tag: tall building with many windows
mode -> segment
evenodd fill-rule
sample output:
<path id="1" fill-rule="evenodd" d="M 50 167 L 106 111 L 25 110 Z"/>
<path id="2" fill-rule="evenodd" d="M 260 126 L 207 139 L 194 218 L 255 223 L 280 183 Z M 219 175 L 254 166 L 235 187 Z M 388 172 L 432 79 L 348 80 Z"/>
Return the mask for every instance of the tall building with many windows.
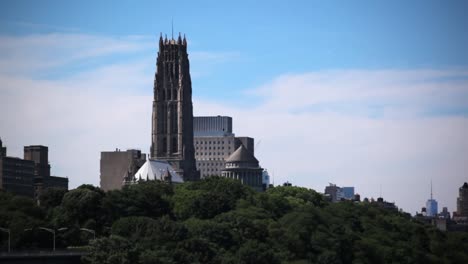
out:
<path id="1" fill-rule="evenodd" d="M 3 146 L 1 139 L 0 140 L 0 190 L 4 190 L 11 193 L 24 196 L 33 197 L 34 195 L 34 182 L 35 164 L 33 161 L 21 159 L 16 157 L 7 157 L 7 148 Z"/>
<path id="2" fill-rule="evenodd" d="M 434 199 L 433 198 L 432 181 L 431 183 L 431 194 L 430 199 L 427 200 L 426 205 L 426 215 L 430 217 L 436 217 L 438 213 L 438 204 L 436 200 Z"/>
<path id="3" fill-rule="evenodd" d="M 0 188 L 18 195 L 27 196 L 38 200 L 43 190 L 50 188 L 59 188 L 68 189 L 68 178 L 55 176 L 50 176 L 50 167 L 48 157 L 48 147 L 39 145 L 27 146 L 24 147 L 24 159 L 13 157 L 8 157 L 6 147 L 3 147 L 0 139 Z"/>
<path id="4" fill-rule="evenodd" d="M 459 189 L 459 196 L 457 199 L 457 216 L 462 217 L 468 217 L 468 184 L 466 181 Z"/>
<path id="5" fill-rule="evenodd" d="M 156 65 L 157 67 L 154 80 L 154 95 L 152 121 L 152 143 L 150 153 L 151 159 L 163 160 L 169 162 L 176 172 L 183 177 L 184 181 L 197 180 L 201 177 L 196 168 L 193 135 L 193 120 L 192 91 L 186 38 L 181 38 L 180 33 L 177 39 L 169 39 L 160 37 L 159 42 L 159 50 Z"/>
<path id="6" fill-rule="evenodd" d="M 221 176 L 222 172 L 225 168 L 225 160 L 236 150 L 242 145 L 253 155 L 254 153 L 254 139 L 249 137 L 235 137 L 235 135 L 232 131 L 232 118 L 227 116 L 201 116 L 199 117 L 194 117 L 194 140 L 195 156 L 198 170 L 200 171 L 201 177 L 216 176 Z"/>

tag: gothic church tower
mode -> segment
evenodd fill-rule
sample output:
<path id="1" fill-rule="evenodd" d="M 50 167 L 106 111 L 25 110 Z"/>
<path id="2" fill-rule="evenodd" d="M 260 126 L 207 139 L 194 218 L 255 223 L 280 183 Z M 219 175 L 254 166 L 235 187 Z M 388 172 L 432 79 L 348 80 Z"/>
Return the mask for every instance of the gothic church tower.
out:
<path id="1" fill-rule="evenodd" d="M 200 179 L 200 175 L 196 168 L 193 139 L 193 116 L 191 79 L 189 69 L 189 62 L 187 50 L 187 42 L 184 35 L 183 41 L 179 33 L 178 40 L 159 37 L 159 47 L 154 84 L 154 95 L 152 121 L 152 135 L 151 158 L 168 161 L 179 175 L 183 176 L 184 181 L 191 181 Z"/>

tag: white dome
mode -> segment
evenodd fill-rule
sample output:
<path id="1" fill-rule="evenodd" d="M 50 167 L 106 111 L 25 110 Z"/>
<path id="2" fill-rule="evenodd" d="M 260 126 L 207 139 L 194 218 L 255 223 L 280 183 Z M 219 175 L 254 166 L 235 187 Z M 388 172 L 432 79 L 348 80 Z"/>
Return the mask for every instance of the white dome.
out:
<path id="1" fill-rule="evenodd" d="M 136 181 L 143 180 L 143 181 L 150 180 L 159 180 L 164 181 L 165 176 L 169 173 L 171 177 L 171 182 L 176 183 L 182 183 L 183 181 L 182 177 L 176 173 L 172 166 L 166 161 L 148 159 L 144 164 L 136 173 L 134 176 Z"/>

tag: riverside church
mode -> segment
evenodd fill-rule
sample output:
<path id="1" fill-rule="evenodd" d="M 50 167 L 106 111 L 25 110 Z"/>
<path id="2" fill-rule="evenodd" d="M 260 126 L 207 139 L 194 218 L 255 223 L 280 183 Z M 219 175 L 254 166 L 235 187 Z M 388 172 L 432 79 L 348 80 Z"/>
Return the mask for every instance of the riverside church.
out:
<path id="1" fill-rule="evenodd" d="M 194 139 L 194 121 L 192 99 L 192 89 L 186 37 L 179 34 L 177 39 L 159 36 L 159 50 L 156 62 L 156 71 L 154 77 L 153 92 L 151 142 L 150 154 L 148 160 L 140 150 L 133 150 L 109 152 L 101 152 L 101 188 L 106 191 L 120 188 L 124 185 L 149 180 L 158 180 L 179 183 L 186 181 L 195 181 L 200 179 L 200 172 L 197 167 Z M 232 143 L 234 148 L 229 147 L 224 151 L 200 152 L 208 162 L 216 160 L 216 164 L 224 164 L 223 168 L 215 175 L 239 180 L 240 182 L 260 191 L 265 189 L 263 178 L 264 173 L 253 153 L 253 138 L 241 138 L 252 140 L 247 142 L 236 137 L 236 142 L 226 140 L 226 142 Z M 221 137 L 215 142 L 224 141 Z M 216 119 L 221 117 L 212 117 Z M 208 177 L 212 175 L 204 175 Z"/>

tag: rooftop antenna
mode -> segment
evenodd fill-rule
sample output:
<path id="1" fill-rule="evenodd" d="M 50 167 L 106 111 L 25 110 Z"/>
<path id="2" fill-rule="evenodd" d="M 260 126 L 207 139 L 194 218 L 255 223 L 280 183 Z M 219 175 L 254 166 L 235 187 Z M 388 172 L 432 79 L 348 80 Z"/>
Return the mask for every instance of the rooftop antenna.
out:
<path id="1" fill-rule="evenodd" d="M 172 39 L 174 39 L 173 32 L 174 32 L 173 27 L 173 17 L 172 20 Z"/>
<path id="2" fill-rule="evenodd" d="M 380 183 L 380 197 L 383 198 L 382 195 L 382 185 Z"/>
<path id="3" fill-rule="evenodd" d="M 433 198 L 433 193 L 432 182 L 432 178 L 431 180 L 431 201 Z"/>

